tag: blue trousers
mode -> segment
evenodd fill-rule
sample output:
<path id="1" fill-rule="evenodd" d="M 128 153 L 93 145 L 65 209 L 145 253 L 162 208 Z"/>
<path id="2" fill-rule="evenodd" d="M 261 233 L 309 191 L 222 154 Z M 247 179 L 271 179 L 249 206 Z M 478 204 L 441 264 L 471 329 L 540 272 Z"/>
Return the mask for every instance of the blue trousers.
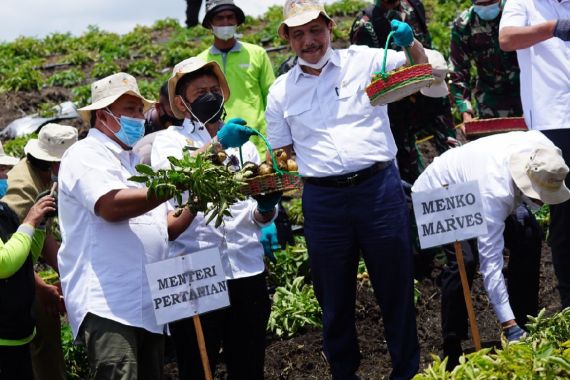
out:
<path id="1" fill-rule="evenodd" d="M 324 349 L 334 380 L 355 379 L 355 373 L 359 366 L 360 358 L 355 322 L 356 277 L 359 258 L 362 253 L 376 297 L 382 312 L 386 339 L 392 362 L 391 379 L 410 379 L 417 372 L 419 365 L 419 348 L 413 299 L 413 263 L 408 212 L 397 168 L 393 164 L 356 186 L 341 188 L 322 187 L 306 183 L 303 192 L 304 229 L 309 253 L 312 276 L 316 295 L 323 312 L 323 333 Z"/>

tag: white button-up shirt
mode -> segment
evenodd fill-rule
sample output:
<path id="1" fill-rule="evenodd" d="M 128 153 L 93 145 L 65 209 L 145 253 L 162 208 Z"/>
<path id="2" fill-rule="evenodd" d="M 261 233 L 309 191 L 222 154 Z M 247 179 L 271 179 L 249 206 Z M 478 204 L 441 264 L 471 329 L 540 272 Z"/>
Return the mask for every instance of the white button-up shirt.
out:
<path id="1" fill-rule="evenodd" d="M 298 64 L 287 73 L 278 78 L 270 89 L 266 114 L 268 139 L 274 149 L 293 144 L 300 173 L 305 176 L 320 177 L 344 174 L 360 170 L 380 161 L 394 160 L 397 150 L 390 128 L 386 106 L 372 107 L 365 91 L 366 86 L 371 83 L 371 74 L 381 70 L 384 49 L 373 49 L 363 46 L 352 46 L 348 49 L 335 50 L 329 62 L 323 69 L 319 76 L 304 73 Z M 406 60 L 404 53 L 388 50 L 386 70 L 392 70 L 404 64 Z"/>
<path id="2" fill-rule="evenodd" d="M 521 89 L 521 97 L 526 124 L 531 129 L 543 130 L 561 128 L 570 128 L 570 42 L 566 42 L 556 37 L 552 37 L 529 48 L 516 51 L 521 71 L 520 79 Z M 500 29 L 507 27 L 518 27 L 535 25 L 546 21 L 570 18 L 570 0 L 508 0 L 505 5 L 500 23 Z"/>
<path id="3" fill-rule="evenodd" d="M 263 260 L 264 251 L 260 241 L 260 229 L 253 217 L 257 202 L 249 198 L 230 206 L 231 217 L 224 217 L 224 223 L 217 230 L 212 222 L 206 226 L 206 220 L 203 213 L 198 213 L 189 227 L 174 241 L 170 242 L 169 255 L 173 257 L 188 254 L 205 249 L 215 247 L 220 248 L 222 262 L 227 280 L 252 276 L 263 272 L 265 268 Z M 182 126 L 172 126 L 157 135 L 152 147 L 151 160 L 153 168 L 171 168 L 167 156 L 182 157 L 182 149 L 187 146 L 200 147 L 212 140 L 206 128 L 201 129 L 193 124 L 187 119 Z M 253 143 L 247 142 L 242 147 L 242 153 L 244 162 L 250 161 L 259 164 L 260 160 L 258 152 Z M 234 159 L 240 160 L 239 150 L 235 148 L 230 148 L 225 150 L 229 157 L 234 156 Z"/>
<path id="4" fill-rule="evenodd" d="M 81 324 L 87 312 L 130 326 L 140 327 L 154 333 L 163 333 L 163 326 L 156 323 L 148 284 L 145 272 L 145 264 L 168 258 L 167 208 L 165 204 L 137 217 L 118 222 L 108 222 L 95 214 L 95 203 L 104 195 L 113 190 L 141 187 L 145 185 L 126 180 L 136 173 L 135 166 L 138 162 L 138 156 L 125 150 L 98 130 L 92 128 L 86 138 L 76 143 L 64 154 L 59 173 L 59 218 L 62 242 L 58 255 L 58 262 L 66 307 L 74 336 L 78 333 Z"/>
<path id="5" fill-rule="evenodd" d="M 520 191 L 515 185 L 509 170 L 509 157 L 516 152 L 529 154 L 539 146 L 554 148 L 554 144 L 538 131 L 502 133 L 500 134 L 480 139 L 457 148 L 451 149 L 435 159 L 418 178 L 412 188 L 413 192 L 427 191 L 441 187 L 446 184 L 454 184 L 478 180 L 488 230 L 487 234 L 478 238 L 478 248 L 480 260 L 480 271 L 483 275 L 484 285 L 498 318 L 501 323 L 515 318 L 509 303 L 507 291 L 502 273 L 504 241 L 503 234 L 505 226 L 504 222 L 520 203 Z"/>

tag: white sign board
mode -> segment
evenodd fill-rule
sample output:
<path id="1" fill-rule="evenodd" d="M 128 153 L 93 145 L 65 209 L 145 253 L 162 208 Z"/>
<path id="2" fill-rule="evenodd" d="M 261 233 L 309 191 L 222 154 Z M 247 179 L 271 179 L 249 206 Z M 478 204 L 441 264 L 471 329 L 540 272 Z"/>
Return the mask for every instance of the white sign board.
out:
<path id="1" fill-rule="evenodd" d="M 230 305 L 227 286 L 218 248 L 212 248 L 190 254 L 146 265 L 146 272 L 151 294 L 155 316 L 158 324 L 163 324 L 200 314 Z"/>
<path id="2" fill-rule="evenodd" d="M 487 229 L 482 202 L 477 181 L 451 185 L 430 191 L 413 193 L 412 197 L 421 248 L 427 248 L 481 236 L 487 233 Z"/>

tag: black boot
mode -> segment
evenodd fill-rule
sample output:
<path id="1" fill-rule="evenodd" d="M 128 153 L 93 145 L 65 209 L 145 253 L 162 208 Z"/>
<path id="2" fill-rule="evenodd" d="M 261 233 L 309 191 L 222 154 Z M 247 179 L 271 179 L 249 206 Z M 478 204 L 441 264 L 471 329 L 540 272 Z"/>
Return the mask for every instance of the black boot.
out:
<path id="1" fill-rule="evenodd" d="M 451 372 L 455 367 L 455 366 L 459 364 L 459 358 L 463 353 L 460 339 L 454 337 L 452 338 L 448 338 L 444 340 L 443 345 L 443 352 L 444 358 L 447 357 L 448 359 L 446 369 Z"/>

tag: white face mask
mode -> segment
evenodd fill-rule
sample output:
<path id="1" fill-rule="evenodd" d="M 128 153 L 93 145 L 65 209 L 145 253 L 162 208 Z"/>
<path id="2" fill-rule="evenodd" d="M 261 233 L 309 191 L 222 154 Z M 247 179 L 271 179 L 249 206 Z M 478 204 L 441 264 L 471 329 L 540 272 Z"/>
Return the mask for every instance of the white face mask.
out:
<path id="1" fill-rule="evenodd" d="M 309 67 L 316 70 L 320 70 L 327 64 L 331 57 L 333 53 L 333 51 L 330 45 L 329 46 L 326 52 L 317 63 L 313 64 L 310 63 L 304 60 L 300 57 L 298 58 L 298 62 L 300 65 Z"/>
<path id="2" fill-rule="evenodd" d="M 232 25 L 234 26 L 214 26 L 212 27 L 213 31 L 213 34 L 218 38 L 225 41 L 229 40 L 233 38 L 234 38 L 237 29 L 237 25 Z"/>

